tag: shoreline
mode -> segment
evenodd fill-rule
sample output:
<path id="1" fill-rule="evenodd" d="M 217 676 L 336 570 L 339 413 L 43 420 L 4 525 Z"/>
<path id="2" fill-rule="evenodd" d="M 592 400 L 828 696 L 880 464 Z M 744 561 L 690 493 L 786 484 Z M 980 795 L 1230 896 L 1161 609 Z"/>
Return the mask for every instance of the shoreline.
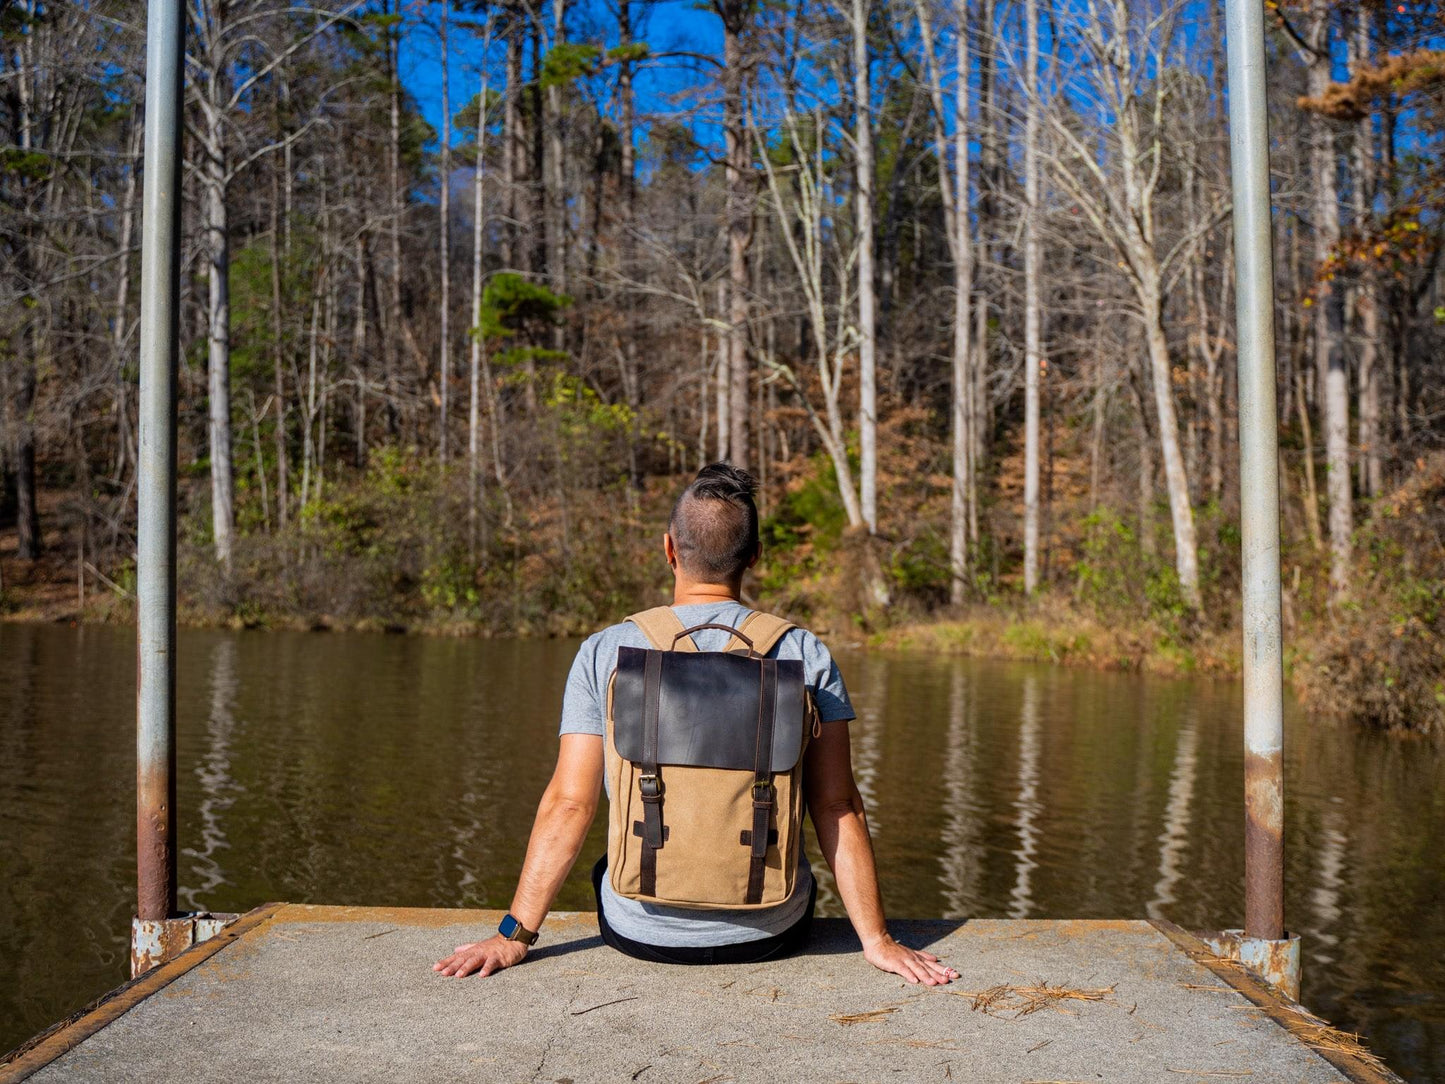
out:
<path id="1" fill-rule="evenodd" d="M 1203 631 L 1184 643 L 1153 623 L 1141 620 L 1127 626 L 1107 625 L 1091 615 L 1045 598 L 1027 608 L 977 605 L 958 612 L 918 617 L 862 634 L 845 619 L 814 621 L 808 627 L 838 644 L 870 651 L 907 652 L 1041 663 L 1102 671 L 1147 673 L 1159 676 L 1240 676 L 1238 629 Z M 478 621 L 443 616 L 404 621 L 369 618 L 346 620 L 324 615 L 308 618 L 284 615 L 210 616 L 182 604 L 177 616 L 181 628 L 398 635 L 483 639 L 559 639 L 584 637 L 596 629 L 569 626 L 565 621 L 551 628 L 490 629 Z M 0 613 L 0 623 L 17 624 L 128 626 L 134 623 L 133 602 L 109 592 L 80 610 L 75 599 L 33 598 Z M 1291 668 L 1286 658 L 1286 680 Z"/>

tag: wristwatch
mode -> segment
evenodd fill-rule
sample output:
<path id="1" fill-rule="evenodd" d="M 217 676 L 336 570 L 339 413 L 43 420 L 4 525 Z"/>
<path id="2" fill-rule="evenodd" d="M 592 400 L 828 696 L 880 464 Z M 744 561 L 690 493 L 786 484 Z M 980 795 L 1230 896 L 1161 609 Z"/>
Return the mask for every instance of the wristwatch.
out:
<path id="1" fill-rule="evenodd" d="M 539 936 L 539 932 L 527 930 L 510 912 L 505 915 L 498 928 L 498 933 L 506 939 L 519 942 L 529 946 L 535 943 Z"/>

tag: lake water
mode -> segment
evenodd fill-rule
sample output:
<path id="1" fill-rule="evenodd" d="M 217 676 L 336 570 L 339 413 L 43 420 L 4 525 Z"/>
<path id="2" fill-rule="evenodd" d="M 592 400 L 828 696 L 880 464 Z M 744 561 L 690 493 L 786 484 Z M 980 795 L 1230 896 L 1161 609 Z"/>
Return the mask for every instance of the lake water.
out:
<path id="1" fill-rule="evenodd" d="M 507 906 L 536 803 L 551 769 L 561 689 L 575 642 L 454 640 L 353 634 L 182 631 L 179 659 L 179 801 L 183 907 L 240 912 L 268 900 L 375 905 Z M 1238 686 L 1220 681 L 1178 681 L 982 661 L 837 651 L 860 714 L 853 737 L 857 776 L 868 804 L 889 914 L 898 917 L 1166 917 L 1190 929 L 1237 926 L 1242 918 L 1242 765 Z M 134 639 L 126 629 L 0 625 L 0 1050 L 7 1049 L 123 980 L 134 897 Z M 1303 934 L 1304 1002 L 1339 1026 L 1362 1032 L 1376 1051 L 1410 1081 L 1445 1080 L 1445 757 L 1436 745 L 1387 739 L 1305 715 L 1290 704 L 1287 730 L 1287 925 Z M 604 846 L 605 818 L 599 816 L 584 856 L 556 902 L 560 909 L 592 908 L 586 869 Z M 820 914 L 842 914 L 827 876 L 820 878 Z"/>

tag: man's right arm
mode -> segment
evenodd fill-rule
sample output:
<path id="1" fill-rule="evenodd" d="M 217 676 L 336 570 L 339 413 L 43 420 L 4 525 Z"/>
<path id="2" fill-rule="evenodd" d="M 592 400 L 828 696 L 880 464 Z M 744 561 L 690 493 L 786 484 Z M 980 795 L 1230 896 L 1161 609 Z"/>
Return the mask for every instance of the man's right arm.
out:
<path id="1" fill-rule="evenodd" d="M 541 800 L 531 832 L 523 868 L 510 912 L 527 929 L 538 930 L 578 856 L 599 804 L 603 769 L 602 739 L 592 734 L 563 734 L 557 765 Z M 508 940 L 498 934 L 484 941 L 458 946 L 454 953 L 434 964 L 434 971 L 456 978 L 478 973 L 484 976 L 522 961 L 529 947 L 520 942 Z"/>

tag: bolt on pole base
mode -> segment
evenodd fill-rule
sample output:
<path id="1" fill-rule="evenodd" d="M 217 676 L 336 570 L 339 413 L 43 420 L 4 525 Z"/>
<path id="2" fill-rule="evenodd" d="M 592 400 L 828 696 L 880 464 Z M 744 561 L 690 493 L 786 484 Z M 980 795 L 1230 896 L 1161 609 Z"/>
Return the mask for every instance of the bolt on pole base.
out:
<path id="1" fill-rule="evenodd" d="M 1301 955 L 1299 935 L 1286 933 L 1282 939 L 1272 940 L 1247 936 L 1243 930 L 1232 929 L 1211 933 L 1202 933 L 1197 935 L 1217 957 L 1239 963 L 1295 1002 L 1299 1001 L 1301 986 Z"/>
<path id="2" fill-rule="evenodd" d="M 158 920 L 132 919 L 131 946 L 131 977 L 135 978 L 174 958 L 192 946 L 208 940 L 238 918 L 238 914 L 224 913 L 196 912 Z"/>

